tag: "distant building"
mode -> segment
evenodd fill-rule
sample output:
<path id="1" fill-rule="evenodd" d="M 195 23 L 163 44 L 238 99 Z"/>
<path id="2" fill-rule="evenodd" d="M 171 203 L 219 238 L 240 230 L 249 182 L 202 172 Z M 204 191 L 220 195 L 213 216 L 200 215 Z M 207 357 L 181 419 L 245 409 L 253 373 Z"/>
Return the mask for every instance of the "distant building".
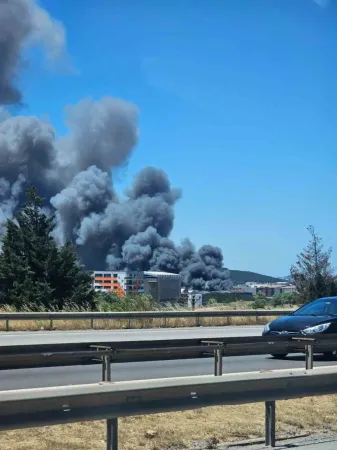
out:
<path id="1" fill-rule="evenodd" d="M 118 296 L 122 297 L 128 294 L 140 294 L 144 292 L 144 273 L 139 271 L 94 271 L 93 278 L 93 286 L 96 291 L 104 291 L 115 292 Z"/>
<path id="2" fill-rule="evenodd" d="M 96 291 L 104 291 L 115 292 L 118 296 L 123 297 L 129 294 L 135 295 L 144 293 L 152 296 L 156 301 L 160 302 L 164 301 L 175 300 L 180 297 L 181 285 L 181 279 L 180 275 L 166 272 L 146 271 L 94 271 L 93 278 L 93 286 Z"/>
<path id="3" fill-rule="evenodd" d="M 181 289 L 181 297 L 184 301 L 185 305 L 189 307 L 202 307 L 203 303 L 203 292 L 198 291 L 191 289 L 189 289 L 185 287 Z"/>
<path id="4" fill-rule="evenodd" d="M 285 282 L 269 283 L 262 283 L 248 282 L 244 285 L 236 287 L 253 293 L 251 294 L 255 296 L 258 292 L 262 292 L 266 297 L 271 297 L 275 295 L 284 293 L 288 292 L 290 293 L 295 292 L 296 288 L 294 285 L 288 282 L 284 281 Z"/>
<path id="5" fill-rule="evenodd" d="M 255 289 L 251 287 L 243 285 L 244 286 L 237 285 L 239 286 L 235 286 L 231 291 L 231 295 L 232 294 L 243 296 L 251 297 L 254 295 L 255 291 Z"/>
<path id="6" fill-rule="evenodd" d="M 177 274 L 165 272 L 149 271 L 144 271 L 144 292 L 148 294 L 152 295 L 153 298 L 159 302 L 174 300 L 175 301 L 180 298 L 181 288 L 181 278 L 180 274 Z"/>

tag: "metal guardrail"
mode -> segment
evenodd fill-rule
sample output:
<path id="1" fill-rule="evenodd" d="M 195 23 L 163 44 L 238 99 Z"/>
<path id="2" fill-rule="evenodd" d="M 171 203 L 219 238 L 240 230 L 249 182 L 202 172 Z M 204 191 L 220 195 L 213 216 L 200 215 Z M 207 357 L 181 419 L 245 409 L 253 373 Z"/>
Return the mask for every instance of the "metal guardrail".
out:
<path id="1" fill-rule="evenodd" d="M 292 335 L 241 337 L 227 337 L 210 339 L 194 338 L 176 340 L 172 339 L 148 341 L 72 343 L 56 344 L 41 344 L 1 347 L 0 358 L 0 370 L 6 370 L 39 367 L 64 366 L 86 365 L 99 363 L 103 355 L 108 355 L 112 363 L 120 363 L 182 359 L 189 359 L 214 357 L 214 351 L 221 352 L 221 357 L 233 356 L 296 353 L 301 352 L 307 354 L 307 360 L 312 360 L 313 353 L 322 353 L 337 350 L 337 335 L 333 334 L 311 336 L 301 335 Z"/>
<path id="2" fill-rule="evenodd" d="M 226 317 L 228 320 L 232 317 L 263 317 L 283 316 L 292 312 L 292 310 L 239 310 L 217 311 L 206 310 L 208 311 L 161 311 L 129 312 L 77 312 L 73 313 L 69 312 L 36 312 L 0 313 L 0 321 L 5 321 L 6 327 L 6 331 L 10 331 L 10 322 L 17 320 L 46 320 L 50 322 L 50 329 L 53 329 L 53 322 L 59 320 L 89 320 L 91 328 L 94 329 L 94 321 L 103 319 L 108 320 L 129 320 L 129 329 L 131 326 L 131 320 L 152 319 L 163 319 L 163 326 L 166 326 L 166 320 L 174 318 L 196 318 L 196 326 L 201 326 L 201 318 L 218 317 Z"/>
<path id="3" fill-rule="evenodd" d="M 217 338 L 213 340 L 193 339 L 179 339 L 155 340 L 156 347 L 149 347 L 150 342 L 146 341 L 122 342 L 52 344 L 54 350 L 50 352 L 51 344 L 39 344 L 2 347 L 0 358 L 0 368 L 44 367 L 48 366 L 102 363 L 102 381 L 111 381 L 111 371 L 112 363 L 121 362 L 179 359 L 209 357 L 214 357 L 214 375 L 219 376 L 223 374 L 223 357 L 228 356 L 293 353 L 302 351 L 306 356 L 306 370 L 313 368 L 313 353 L 336 350 L 337 344 L 337 335 L 329 334 L 324 335 L 308 336 L 302 335 L 290 335 L 247 337 Z M 7 398 L 5 393 L 0 393 L 0 427 L 12 427 L 18 423 L 27 423 L 29 427 L 34 425 L 34 419 L 38 425 L 49 418 L 56 417 L 61 420 L 62 417 L 72 417 L 77 420 L 75 415 L 67 414 L 71 411 L 75 411 L 73 401 L 58 403 L 59 410 L 57 414 L 52 409 L 51 415 L 38 412 L 28 416 L 17 413 L 9 414 L 7 419 L 3 419 L 2 399 Z M 266 444 L 273 446 L 275 442 L 275 400 L 285 397 L 275 397 L 275 392 L 270 396 L 268 383 L 263 386 L 266 405 Z M 118 450 L 118 419 L 110 414 L 107 420 L 107 450 Z M 299 397 L 303 390 L 305 395 L 319 395 L 319 393 L 329 393 L 329 384 L 324 377 L 325 387 L 311 392 L 306 383 L 302 384 L 302 390 L 295 391 Z M 144 397 L 131 395 L 126 400 L 135 415 L 134 407 L 143 402 Z M 291 398 L 292 381 L 288 380 L 283 386 L 283 394 L 287 398 Z M 239 403 L 260 401 L 252 399 L 246 391 Z M 229 392 L 221 404 L 228 404 L 225 400 L 230 398 L 239 400 L 241 397 L 233 393 L 234 397 L 230 397 Z M 55 398 L 59 398 L 57 393 L 60 388 L 45 388 L 56 394 Z M 79 412 L 81 420 L 86 420 L 81 408 Z M 204 403 L 193 402 L 199 407 L 209 405 Z M 48 413 L 48 401 L 42 410 Z M 179 403 L 175 403 L 171 410 L 176 410 Z M 252 374 L 240 374 L 245 379 Z M 107 406 L 99 411 L 111 411 Z M 189 405 L 183 402 L 186 407 L 193 407 L 193 404 Z M 295 370 L 288 373 L 301 373 Z M 195 399 L 199 399 L 199 395 L 195 394 Z M 144 382 L 133 382 L 138 385 Z M 228 378 L 233 379 L 233 373 Z M 281 373 L 285 371 L 275 371 Z"/>
<path id="4" fill-rule="evenodd" d="M 223 372 L 223 357 L 230 355 L 263 354 L 272 352 L 299 351 L 304 351 L 306 355 L 306 369 L 313 369 L 313 351 L 318 350 L 336 349 L 337 336 L 322 336 L 318 339 L 301 335 L 295 337 L 280 336 L 272 340 L 267 337 L 257 337 L 225 338 L 212 341 L 200 341 L 198 345 L 186 346 L 186 340 L 180 341 L 180 347 L 166 346 L 173 341 L 162 341 L 160 346 L 156 348 L 131 348 L 129 343 L 123 343 L 129 347 L 117 349 L 101 344 L 90 344 L 90 350 L 67 352 L 59 352 L 39 354 L 22 354 L 14 353 L 0 356 L 0 365 L 4 363 L 10 365 L 9 360 L 15 365 L 19 364 L 33 367 L 49 365 L 55 365 L 55 359 L 61 364 L 73 364 L 82 361 L 87 363 L 102 362 L 102 381 L 111 381 L 111 362 L 119 362 L 170 359 L 177 359 L 197 357 L 214 357 L 214 376 L 221 376 Z M 4 422 L 1 416 L 1 392 L 0 395 L 0 427 L 11 427 L 18 421 L 26 426 L 34 426 L 36 420 L 45 420 L 49 417 L 61 419 L 62 413 L 72 411 L 73 403 L 68 402 L 58 406 L 60 410 L 56 415 L 54 411 L 48 412 L 52 415 L 45 414 L 48 409 L 46 404 L 42 408 L 42 412 L 35 412 L 32 417 L 15 412 L 10 423 L 10 414 L 6 414 L 6 418 Z M 275 400 L 265 400 L 266 430 L 266 445 L 275 446 Z M 106 423 L 107 433 L 107 450 L 118 450 L 118 418 L 108 414 Z M 136 414 L 133 406 L 144 400 L 142 396 L 131 395 L 124 401 L 131 404 L 133 414 Z M 80 419 L 77 412 L 74 417 L 80 420 L 85 420 L 80 406 Z M 287 389 L 287 398 L 290 398 L 289 388 L 292 383 L 282 386 Z M 170 407 L 170 411 L 179 409 L 179 403 L 175 403 L 175 408 Z M 242 403 L 250 401 L 246 392 Z M 199 399 L 197 393 L 193 392 L 192 398 Z M 309 395 L 305 383 L 305 394 Z M 20 407 L 27 408 L 22 404 L 17 411 L 21 411 Z M 70 414 L 62 415 L 69 418 Z M 264 389 L 269 390 L 267 384 Z M 237 404 L 239 398 L 235 396 Z M 233 375 L 229 375 L 232 380 Z M 220 404 L 229 404 L 224 402 Z M 199 405 L 199 407 L 208 405 Z"/>
<path id="5" fill-rule="evenodd" d="M 299 369 L 264 372 L 255 372 L 224 375 L 220 377 L 204 376 L 110 383 L 109 364 L 105 365 L 104 378 L 107 382 L 94 384 L 18 390 L 0 392 L 0 429 L 3 430 L 61 424 L 73 422 L 107 419 L 107 450 L 118 450 L 118 418 L 144 414 L 151 414 L 220 405 L 229 405 L 260 402 L 266 402 L 266 445 L 275 446 L 275 401 L 280 400 L 337 393 L 337 367 L 323 367 L 311 370 Z"/>

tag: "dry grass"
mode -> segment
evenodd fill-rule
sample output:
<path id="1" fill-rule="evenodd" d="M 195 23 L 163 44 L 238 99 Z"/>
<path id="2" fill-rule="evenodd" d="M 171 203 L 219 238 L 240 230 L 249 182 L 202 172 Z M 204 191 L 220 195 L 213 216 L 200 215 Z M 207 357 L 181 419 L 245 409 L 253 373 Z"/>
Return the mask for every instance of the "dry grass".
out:
<path id="1" fill-rule="evenodd" d="M 95 319 L 94 324 L 95 329 L 100 330 L 106 330 L 127 329 L 132 328 L 136 329 L 149 328 L 161 328 L 165 327 L 169 328 L 192 327 L 196 325 L 196 319 L 192 318 L 169 318 L 165 319 L 145 319 L 139 320 L 101 319 Z M 256 325 L 262 325 L 275 319 L 276 317 L 272 315 L 272 309 L 270 309 L 270 316 L 234 317 L 212 317 L 200 319 L 200 325 L 205 326 Z M 50 330 L 50 322 L 47 320 L 10 320 L 10 331 L 35 331 L 43 329 Z M 53 320 L 53 329 L 62 330 L 84 330 L 89 329 L 91 325 L 90 320 Z M 239 311 L 244 309 L 254 311 L 251 307 L 251 302 L 247 302 L 239 301 L 240 302 L 231 303 L 217 306 L 200 308 L 197 310 L 202 311 L 214 310 L 218 311 L 235 310 Z M 5 321 L 0 321 L 0 331 L 5 331 Z M 283 309 L 291 309 L 289 306 Z"/>
<path id="2" fill-rule="evenodd" d="M 254 438 L 260 438 L 264 436 L 264 404 L 251 404 L 247 405 L 205 408 L 198 410 L 148 416 L 143 416 L 121 419 L 119 435 L 120 449 L 125 450 L 141 449 L 146 450 L 162 450 L 174 447 L 179 448 L 187 448 L 191 441 L 205 439 L 217 439 L 224 442 Z M 105 449 L 105 422 L 86 422 L 84 423 L 5 432 L 0 433 L 1 450 L 101 450 Z M 312 432 L 337 431 L 337 396 L 318 397 L 277 402 L 277 428 L 278 436 L 290 436 L 306 432 Z"/>
<path id="3" fill-rule="evenodd" d="M 95 319 L 94 328 L 98 330 L 108 330 L 127 329 L 131 328 L 135 329 L 150 328 L 169 328 L 192 327 L 196 325 L 196 320 L 193 318 L 167 318 L 166 321 L 159 319 L 126 320 L 108 319 Z M 271 316 L 233 317 L 212 317 L 200 319 L 200 325 L 205 327 L 243 325 L 262 325 L 275 319 L 271 312 Z M 45 320 L 10 320 L 10 331 L 25 331 L 50 330 L 50 322 Z M 53 329 L 62 330 L 83 330 L 90 329 L 90 320 L 53 320 Z M 0 324 L 0 331 L 5 331 L 5 324 L 3 320 Z"/>

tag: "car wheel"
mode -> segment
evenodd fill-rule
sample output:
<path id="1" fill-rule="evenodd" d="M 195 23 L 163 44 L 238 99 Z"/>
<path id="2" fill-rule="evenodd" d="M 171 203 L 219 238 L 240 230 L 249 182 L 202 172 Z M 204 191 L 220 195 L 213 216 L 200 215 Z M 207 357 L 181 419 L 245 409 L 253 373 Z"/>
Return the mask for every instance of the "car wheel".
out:
<path id="1" fill-rule="evenodd" d="M 282 359 L 286 357 L 287 355 L 287 353 L 283 354 L 272 354 L 271 356 L 274 358 L 278 359 Z"/>

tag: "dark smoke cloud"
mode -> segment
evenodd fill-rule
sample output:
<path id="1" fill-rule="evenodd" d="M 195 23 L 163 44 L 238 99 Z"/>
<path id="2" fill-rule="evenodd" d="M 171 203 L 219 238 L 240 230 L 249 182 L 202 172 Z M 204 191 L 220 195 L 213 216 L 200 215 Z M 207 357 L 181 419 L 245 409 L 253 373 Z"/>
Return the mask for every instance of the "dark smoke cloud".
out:
<path id="1" fill-rule="evenodd" d="M 58 22 L 53 20 L 46 11 L 39 7 L 34 0 L 0 0 L 0 104 L 9 104 L 18 103 L 22 100 L 22 95 L 15 83 L 17 82 L 17 76 L 23 65 L 21 58 L 22 51 L 26 46 L 33 45 L 37 45 L 42 46 L 48 58 L 53 59 L 61 57 L 64 53 L 65 39 L 65 34 L 63 26 Z"/>
<path id="2" fill-rule="evenodd" d="M 12 217 L 16 209 L 19 205 L 20 201 L 20 194 L 22 190 L 22 185 L 24 184 L 25 180 L 24 176 L 20 174 L 15 182 L 14 181 L 11 185 L 9 181 L 2 177 L 0 179 L 0 236 L 4 233 L 6 220 Z"/>
<path id="3" fill-rule="evenodd" d="M 122 247 L 129 238 L 152 227 L 156 230 L 159 236 L 167 237 L 173 228 L 174 216 L 173 202 L 178 198 L 178 191 L 173 189 L 166 182 L 167 176 L 163 171 L 153 168 L 145 168 L 137 176 L 132 187 L 128 192 L 129 197 L 125 200 L 116 200 L 109 203 L 102 213 L 92 213 L 83 219 L 78 229 L 77 244 L 82 247 L 80 251 L 83 259 L 89 260 L 93 266 L 101 266 L 107 262 L 113 268 L 123 267 L 122 254 Z M 148 183 L 151 183 L 152 176 L 155 181 L 155 186 L 151 186 L 147 194 L 143 189 L 138 191 L 138 187 L 143 184 L 144 176 L 148 177 Z M 100 247 L 100 252 L 96 253 L 92 249 Z M 158 183 L 159 177 L 163 178 L 162 182 Z"/>
<path id="4" fill-rule="evenodd" d="M 26 178 L 30 178 L 36 182 L 38 190 L 43 190 L 46 196 L 50 195 L 53 189 L 51 186 L 57 184 L 55 175 L 52 170 L 55 158 L 55 153 L 53 149 L 54 131 L 50 125 L 43 122 L 34 117 L 26 117 L 18 116 L 9 118 L 0 122 L 0 161 L 1 175 L 11 183 L 15 181 L 20 174 Z"/>
<path id="5" fill-rule="evenodd" d="M 64 177 L 70 179 L 79 172 L 84 170 L 93 165 L 104 171 L 108 172 L 114 167 L 125 165 L 137 141 L 137 132 L 138 110 L 133 104 L 121 100 L 105 97 L 98 101 L 88 98 L 81 101 L 75 106 L 66 107 L 67 118 L 66 122 L 70 131 L 68 136 L 59 140 L 57 144 L 57 157 Z"/>
<path id="6" fill-rule="evenodd" d="M 137 128 L 136 119 L 138 112 L 137 108 L 131 104 L 110 98 L 104 98 L 100 101 L 86 100 L 74 106 L 73 110 L 77 112 L 77 121 L 72 122 L 76 130 L 70 130 L 68 136 L 56 140 L 53 127 L 49 124 L 41 121 L 35 117 L 10 117 L 0 122 L 0 175 L 11 186 L 20 177 L 26 179 L 26 184 L 21 183 L 21 191 L 14 198 L 9 188 L 3 199 L 6 204 L 13 205 L 24 198 L 24 189 L 27 184 L 35 185 L 40 195 L 47 199 L 56 210 L 58 222 L 56 231 L 59 243 L 71 239 L 77 239 L 77 231 L 81 226 L 81 220 L 93 213 L 101 213 L 111 200 L 115 198 L 108 169 L 126 164 L 137 138 Z M 86 167 L 81 161 L 82 152 L 86 161 L 95 164 Z M 0 225 L 8 214 L 1 214 Z M 85 139 L 80 139 L 82 127 Z M 98 109 L 100 112 L 99 117 L 95 117 Z M 79 113 L 83 106 L 83 114 Z"/>
<path id="7" fill-rule="evenodd" d="M 82 219 L 92 212 L 98 213 L 106 207 L 114 198 L 111 181 L 109 174 L 99 169 L 95 166 L 90 166 L 87 170 L 76 174 L 72 181 L 60 192 L 50 199 L 50 203 L 56 209 L 57 226 L 55 232 L 57 240 L 62 244 L 68 240 L 73 240 L 76 235 L 77 229 Z"/>
<path id="8" fill-rule="evenodd" d="M 184 284 L 198 290 L 203 290 L 218 291 L 227 290 L 231 287 L 231 283 L 229 280 L 229 271 L 223 268 L 223 256 L 220 248 L 209 245 L 205 245 L 200 248 L 198 252 L 195 252 L 194 248 L 190 241 L 186 240 L 180 248 L 183 262 L 181 269 L 182 280 Z"/>
<path id="9" fill-rule="evenodd" d="M 131 236 L 122 246 L 122 256 L 125 263 L 129 268 L 146 270 L 150 269 L 155 270 L 162 270 L 179 272 L 179 266 L 180 262 L 179 255 L 172 241 L 167 238 L 160 236 L 155 228 L 151 226 L 144 231 Z"/>
<path id="10" fill-rule="evenodd" d="M 166 173 L 162 170 L 152 167 L 146 167 L 140 172 L 134 182 L 133 186 L 129 189 L 126 190 L 126 193 L 130 199 L 136 199 L 143 196 L 154 197 L 159 195 L 167 201 L 167 203 L 172 204 L 181 197 L 181 191 L 175 188 L 171 188 L 169 180 Z"/>
<path id="11" fill-rule="evenodd" d="M 220 249 L 208 245 L 196 250 L 191 242 L 186 239 L 178 247 L 169 239 L 174 223 L 174 207 L 181 195 L 180 190 L 172 187 L 165 171 L 147 166 L 136 176 L 132 185 L 121 199 L 114 191 L 111 176 L 112 170 L 126 165 L 137 142 L 138 134 L 138 109 L 133 104 L 106 96 L 99 101 L 88 98 L 66 108 L 67 135 L 56 139 L 53 126 L 34 117 L 11 116 L 3 106 L 21 101 L 22 96 L 16 85 L 18 72 L 22 65 L 21 60 L 22 49 L 30 45 L 42 45 L 49 59 L 56 59 L 65 54 L 65 33 L 62 25 L 54 20 L 32 0 L 0 0 L 0 233 L 4 231 L 5 222 L 21 206 L 27 185 L 34 185 L 40 195 L 46 198 L 45 212 L 55 214 L 56 220 L 55 237 L 60 244 L 69 240 L 76 243 L 79 257 L 87 268 L 100 270 L 108 267 L 112 269 L 163 270 L 182 274 L 183 283 L 196 289 L 221 290 L 230 288 L 228 271 L 223 268 L 223 257 Z"/>

